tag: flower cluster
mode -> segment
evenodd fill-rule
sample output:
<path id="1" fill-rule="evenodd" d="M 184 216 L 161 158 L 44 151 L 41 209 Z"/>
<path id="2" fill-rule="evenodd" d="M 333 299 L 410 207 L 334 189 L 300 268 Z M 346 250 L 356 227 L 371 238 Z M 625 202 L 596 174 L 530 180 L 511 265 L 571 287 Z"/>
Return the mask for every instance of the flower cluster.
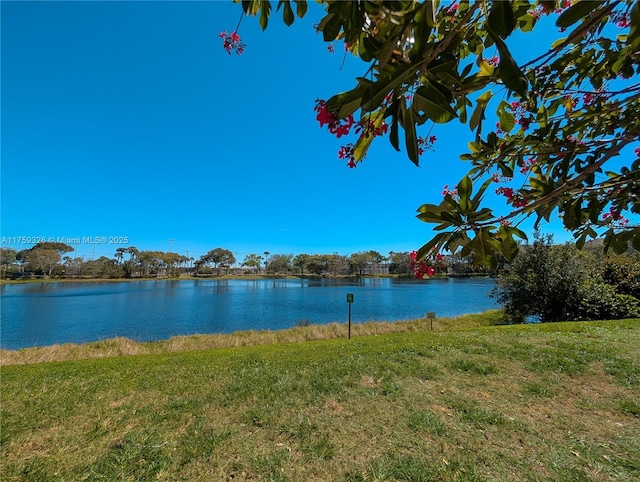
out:
<path id="1" fill-rule="evenodd" d="M 376 127 L 374 122 L 370 120 L 364 120 L 364 119 L 357 122 L 354 131 L 357 135 L 361 133 L 365 136 L 373 135 L 375 137 L 382 135 L 387 133 L 388 129 L 388 125 L 383 121 L 379 126 Z"/>
<path id="2" fill-rule="evenodd" d="M 449 195 L 454 198 L 455 198 L 459 195 L 458 194 L 457 188 L 451 189 L 450 191 L 448 183 L 447 184 L 443 186 L 442 195 L 444 197 L 448 195 Z"/>
<path id="3" fill-rule="evenodd" d="M 328 110 L 326 101 L 317 98 L 314 109 L 317 114 L 316 119 L 319 123 L 321 127 L 327 125 L 329 132 L 339 138 L 350 134 L 352 127 L 355 134 L 359 134 L 361 139 L 370 136 L 376 137 L 387 133 L 389 128 L 388 124 L 383 121 L 377 125 L 369 116 L 358 121 L 354 120 L 353 115 L 350 115 L 343 119 L 338 118 L 334 113 Z M 355 148 L 353 144 L 348 144 L 341 147 L 338 153 L 338 158 L 348 160 L 347 165 L 352 168 L 359 162 L 355 158 Z"/>
<path id="4" fill-rule="evenodd" d="M 356 168 L 356 162 L 355 158 L 354 145 L 351 143 L 341 147 L 338 153 L 338 159 L 344 159 L 348 161 L 347 163 L 348 167 L 352 168 Z"/>
<path id="5" fill-rule="evenodd" d="M 611 21 L 615 23 L 617 27 L 622 28 L 626 28 L 630 27 L 630 20 L 626 12 L 620 11 L 616 12 L 611 13 Z"/>
<path id="6" fill-rule="evenodd" d="M 497 56 L 495 56 L 491 58 L 483 58 L 483 61 L 489 64 L 494 67 L 497 67 L 499 64 L 499 57 Z"/>
<path id="7" fill-rule="evenodd" d="M 418 155 L 422 155 L 426 151 L 435 151 L 433 146 L 437 139 L 437 136 L 431 136 L 427 138 L 418 137 L 417 139 L 418 151 Z"/>
<path id="8" fill-rule="evenodd" d="M 350 130 L 354 123 L 353 115 L 349 115 L 346 119 L 339 119 L 331 112 L 327 110 L 325 101 L 318 99 L 316 101 L 316 105 L 314 109 L 317 113 L 316 118 L 322 127 L 326 124 L 330 132 L 339 138 L 345 135 L 349 134 Z"/>
<path id="9" fill-rule="evenodd" d="M 561 13 L 572 5 L 572 0 L 562 0 L 559 2 L 558 8 L 551 7 L 546 4 L 542 4 L 531 10 L 527 12 L 530 15 L 537 21 L 542 15 L 548 15 L 552 13 L 560 14 Z"/>
<path id="10" fill-rule="evenodd" d="M 611 206 L 609 212 L 603 214 L 602 221 L 610 223 L 615 225 L 615 227 L 621 228 L 626 227 L 629 223 L 629 219 L 628 219 L 621 215 L 619 211 L 612 207 Z"/>
<path id="11" fill-rule="evenodd" d="M 229 33 L 226 31 L 222 31 L 219 35 L 223 42 L 223 47 L 230 56 L 232 51 L 239 55 L 243 54 L 246 46 L 241 40 L 239 36 L 236 31 Z"/>
<path id="12" fill-rule="evenodd" d="M 531 169 L 536 163 L 536 159 L 532 158 L 528 158 L 530 159 L 524 159 L 523 164 L 520 168 L 520 173 L 524 174 L 528 173 Z"/>
<path id="13" fill-rule="evenodd" d="M 529 11 L 528 10 L 528 14 L 534 18 L 536 20 L 538 20 L 542 15 L 543 14 L 542 7 L 536 7 L 536 8 Z"/>
<path id="14" fill-rule="evenodd" d="M 635 149 L 634 152 L 637 157 L 640 158 L 640 147 L 639 147 Z"/>
<path id="15" fill-rule="evenodd" d="M 504 182 L 508 182 L 513 181 L 511 177 L 504 176 L 497 172 L 494 172 L 492 178 L 492 182 L 497 183 Z"/>
<path id="16" fill-rule="evenodd" d="M 516 119 L 516 121 L 521 127 L 525 131 L 529 128 L 531 123 L 533 119 L 528 116 L 527 106 L 526 102 L 514 101 L 510 103 L 510 108 Z"/>
<path id="17" fill-rule="evenodd" d="M 410 262 L 409 263 L 410 268 L 418 279 L 421 279 L 435 275 L 436 271 L 434 267 L 429 265 L 427 261 L 424 260 L 420 261 L 417 260 L 417 251 L 412 251 L 409 255 Z"/>
<path id="18" fill-rule="evenodd" d="M 515 192 L 513 188 L 507 187 L 500 187 L 495 190 L 496 194 L 502 195 L 507 198 L 507 202 L 511 204 L 515 208 L 521 208 L 527 206 L 528 202 L 519 192 Z"/>

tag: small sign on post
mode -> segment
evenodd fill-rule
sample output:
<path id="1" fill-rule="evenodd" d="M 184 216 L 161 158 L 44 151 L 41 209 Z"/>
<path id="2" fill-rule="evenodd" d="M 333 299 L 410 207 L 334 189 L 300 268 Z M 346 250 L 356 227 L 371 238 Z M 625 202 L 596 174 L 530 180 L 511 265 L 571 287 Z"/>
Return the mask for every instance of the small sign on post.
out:
<path id="1" fill-rule="evenodd" d="M 430 327 L 432 331 L 433 329 L 433 320 L 436 319 L 436 313 L 434 312 L 427 312 L 427 319 L 431 320 L 430 321 Z"/>
<path id="2" fill-rule="evenodd" d="M 354 301 L 354 294 L 352 293 L 347 293 L 347 301 L 349 309 L 348 312 L 348 339 L 350 339 L 351 329 L 351 306 Z"/>

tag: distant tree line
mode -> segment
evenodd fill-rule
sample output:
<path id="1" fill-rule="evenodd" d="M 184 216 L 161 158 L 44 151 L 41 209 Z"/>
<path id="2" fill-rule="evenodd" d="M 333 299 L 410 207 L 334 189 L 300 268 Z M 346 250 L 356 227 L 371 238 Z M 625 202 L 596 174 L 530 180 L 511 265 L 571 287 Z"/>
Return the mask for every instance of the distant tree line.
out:
<path id="1" fill-rule="evenodd" d="M 348 276 L 414 276 L 410 263 L 410 252 L 390 252 L 385 256 L 374 250 L 358 252 L 350 255 L 330 254 L 272 254 L 268 251 L 246 255 L 243 260 L 237 260 L 232 251 L 219 247 L 211 250 L 197 258 L 171 252 L 140 250 L 134 246 L 116 248 L 113 257 L 101 256 L 94 260 L 73 256 L 74 248 L 64 243 L 40 242 L 30 248 L 18 251 L 12 248 L 0 248 L 0 277 L 4 279 L 37 278 L 117 279 L 122 278 L 177 278 L 181 276 L 209 277 L 226 275 L 317 276 L 343 277 Z M 446 256 L 434 266 L 435 274 L 467 275 L 478 269 L 473 267 L 471 257 Z"/>

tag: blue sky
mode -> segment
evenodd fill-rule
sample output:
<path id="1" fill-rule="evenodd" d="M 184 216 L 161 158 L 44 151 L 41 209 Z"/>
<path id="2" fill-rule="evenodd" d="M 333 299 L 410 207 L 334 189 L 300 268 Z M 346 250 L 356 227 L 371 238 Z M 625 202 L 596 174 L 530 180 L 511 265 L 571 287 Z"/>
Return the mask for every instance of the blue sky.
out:
<path id="1" fill-rule="evenodd" d="M 240 260 L 248 253 L 350 253 L 372 249 L 382 252 L 415 250 L 433 236 L 430 226 L 415 219 L 415 211 L 423 202 L 439 203 L 443 184 L 454 185 L 469 168 L 459 157 L 472 137 L 468 127 L 453 123 L 435 128 L 436 152 L 424 154 L 419 168 L 389 146 L 388 139 L 378 139 L 361 165 L 351 170 L 336 155 L 342 142 L 317 126 L 313 101 L 353 87 L 355 77 L 364 73 L 367 66 L 357 58 L 348 57 L 342 69 L 341 45 L 333 56 L 311 26 L 322 16 L 321 7 L 312 4 L 308 16 L 286 29 L 278 14 L 263 33 L 254 18 L 243 19 L 239 32 L 247 47 L 243 56 L 226 55 L 217 33 L 234 29 L 240 16 L 240 6 L 229 2 L 1 2 L 2 30 L 2 203 L 1 232 L 3 239 L 22 236 L 43 238 L 128 237 L 125 246 L 178 252 L 197 257 L 216 246 L 232 250 Z M 85 257 L 111 256 L 123 244 L 115 243 L 77 245 L 78 254 Z M 560 242 L 571 237 L 554 226 L 546 227 Z M 517 60 L 531 59 L 531 48 L 516 50 Z M 22 249 L 30 246 L 8 242 L 2 245 Z"/>

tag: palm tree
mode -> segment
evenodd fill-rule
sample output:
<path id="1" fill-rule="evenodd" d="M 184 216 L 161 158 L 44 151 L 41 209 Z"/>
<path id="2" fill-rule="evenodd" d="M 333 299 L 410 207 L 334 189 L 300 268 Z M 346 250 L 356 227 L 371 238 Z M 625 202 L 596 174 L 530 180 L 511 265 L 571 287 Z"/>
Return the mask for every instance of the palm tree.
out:
<path id="1" fill-rule="evenodd" d="M 268 258 L 270 254 L 269 250 L 264 252 L 265 257 L 264 260 L 265 260 L 264 264 L 265 268 L 265 273 L 267 270 L 268 262 Z"/>
<path id="2" fill-rule="evenodd" d="M 136 259 L 139 253 L 139 251 L 135 246 L 131 246 L 127 248 L 126 247 L 126 252 L 129 253 L 129 257 L 127 269 L 127 277 L 131 278 L 135 276 L 133 270 Z"/>
<path id="3" fill-rule="evenodd" d="M 126 252 L 127 252 L 127 248 L 120 247 L 116 249 L 115 256 L 118 261 L 119 264 L 122 264 L 125 251 Z"/>

